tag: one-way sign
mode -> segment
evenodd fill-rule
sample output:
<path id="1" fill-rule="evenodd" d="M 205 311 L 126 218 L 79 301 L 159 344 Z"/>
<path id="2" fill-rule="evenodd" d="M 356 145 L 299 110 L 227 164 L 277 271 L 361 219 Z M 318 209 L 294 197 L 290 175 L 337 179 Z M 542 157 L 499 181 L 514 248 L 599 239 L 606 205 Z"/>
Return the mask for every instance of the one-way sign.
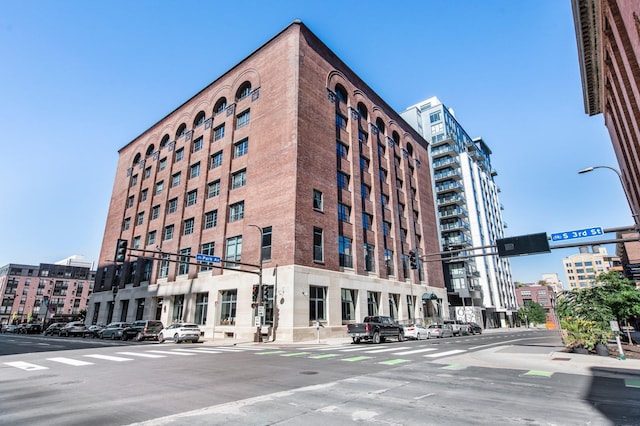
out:
<path id="1" fill-rule="evenodd" d="M 213 263 L 219 263 L 221 262 L 221 258 L 217 256 L 208 255 L 202 254 L 196 254 L 196 261 L 200 262 Z"/>
<path id="2" fill-rule="evenodd" d="M 604 233 L 602 227 L 594 227 L 590 228 L 572 231 L 551 234 L 552 241 L 557 241 L 573 239 L 578 238 L 589 237 L 603 235 Z"/>

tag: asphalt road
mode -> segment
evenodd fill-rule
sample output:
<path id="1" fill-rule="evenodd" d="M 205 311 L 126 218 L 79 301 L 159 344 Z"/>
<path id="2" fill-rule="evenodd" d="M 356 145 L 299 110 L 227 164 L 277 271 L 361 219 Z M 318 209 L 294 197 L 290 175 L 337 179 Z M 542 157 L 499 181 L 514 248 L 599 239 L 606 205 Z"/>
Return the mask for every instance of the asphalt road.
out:
<path id="1" fill-rule="evenodd" d="M 579 375 L 480 367 L 465 367 L 460 364 L 447 364 L 447 358 L 506 344 L 554 346 L 558 336 L 547 332 L 520 332 L 434 340 L 334 346 L 318 345 L 270 345 L 215 346 L 195 344 L 104 342 L 79 339 L 46 338 L 55 350 L 0 356 L 0 424 L 120 425 L 142 422 L 149 424 L 203 424 L 298 425 L 363 423 L 391 425 L 398 424 L 636 424 L 640 424 L 640 388 L 628 388 L 609 374 L 593 377 Z M 0 344 L 40 347 L 43 340 L 37 336 L 0 335 Z M 82 349 L 63 349 L 67 345 L 90 345 Z"/>

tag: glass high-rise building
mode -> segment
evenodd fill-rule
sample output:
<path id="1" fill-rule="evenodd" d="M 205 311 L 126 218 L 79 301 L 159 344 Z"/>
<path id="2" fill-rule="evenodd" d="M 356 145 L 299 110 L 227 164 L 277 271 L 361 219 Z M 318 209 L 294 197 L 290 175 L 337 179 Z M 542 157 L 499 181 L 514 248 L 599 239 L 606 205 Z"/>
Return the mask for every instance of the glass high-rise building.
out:
<path id="1" fill-rule="evenodd" d="M 492 252 L 496 239 L 503 238 L 506 225 L 502 217 L 502 206 L 499 200 L 499 188 L 493 179 L 497 174 L 491 164 L 491 149 L 481 138 L 472 139 L 457 120 L 452 110 L 448 108 L 435 96 L 406 109 L 400 115 L 429 141 L 437 217 L 439 225 L 441 247 L 443 252 L 451 252 L 450 256 L 443 255 L 442 262 L 452 318 L 482 323 L 487 327 L 503 327 L 509 325 L 517 305 L 509 260 L 486 254 Z M 438 256 L 434 256 L 426 261 L 436 261 Z"/>

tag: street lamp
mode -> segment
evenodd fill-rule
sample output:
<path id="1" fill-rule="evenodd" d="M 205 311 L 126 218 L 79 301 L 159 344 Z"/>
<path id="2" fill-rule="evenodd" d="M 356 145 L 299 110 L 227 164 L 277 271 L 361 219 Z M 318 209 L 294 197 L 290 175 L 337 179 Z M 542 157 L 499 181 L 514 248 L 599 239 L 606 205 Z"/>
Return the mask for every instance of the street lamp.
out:
<path id="1" fill-rule="evenodd" d="M 621 174 L 618 170 L 612 167 L 608 166 L 592 166 L 581 170 L 577 173 L 582 174 L 590 172 L 596 169 L 607 169 L 613 171 L 618 177 L 620 181 L 623 190 L 631 211 L 635 226 L 638 227 L 638 214 L 635 210 L 628 191 Z"/>
<path id="2" fill-rule="evenodd" d="M 259 274 L 258 293 L 257 297 L 258 315 L 259 320 L 256 325 L 256 335 L 254 338 L 254 342 L 262 342 L 262 317 L 260 316 L 261 312 L 264 316 L 263 305 L 263 282 L 262 278 L 263 264 L 262 248 L 263 234 L 263 229 L 257 225 L 249 224 L 248 226 L 256 228 L 260 231 L 260 240 L 259 249 L 260 255 L 259 260 Z"/>

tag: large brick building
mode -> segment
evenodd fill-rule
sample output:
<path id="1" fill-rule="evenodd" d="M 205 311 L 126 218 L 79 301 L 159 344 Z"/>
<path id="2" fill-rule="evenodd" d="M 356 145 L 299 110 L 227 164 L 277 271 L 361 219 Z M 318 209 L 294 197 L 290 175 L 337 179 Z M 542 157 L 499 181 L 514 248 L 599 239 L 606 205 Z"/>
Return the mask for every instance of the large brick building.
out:
<path id="1" fill-rule="evenodd" d="M 345 325 L 371 313 L 389 314 L 402 321 L 417 317 L 433 321 L 448 311 L 441 267 L 438 262 L 421 263 L 418 269 L 411 269 L 408 254 L 414 248 L 421 255 L 440 251 L 427 142 L 350 69 L 302 23 L 295 22 L 120 150 L 119 158 L 96 279 L 96 291 L 87 315 L 94 322 L 157 318 L 167 324 L 178 320 L 198 322 L 207 337 L 249 337 L 254 334 L 258 309 L 252 305 L 253 286 L 259 283 L 258 266 L 262 257 L 263 283 L 269 289 L 266 295 L 265 329 L 273 333 L 274 313 L 278 340 L 300 340 L 314 337 L 316 320 L 324 326 L 323 335 L 345 335 Z M 112 263 L 119 238 L 129 243 L 125 262 Z M 196 253 L 221 257 L 222 263 L 197 263 Z"/>

